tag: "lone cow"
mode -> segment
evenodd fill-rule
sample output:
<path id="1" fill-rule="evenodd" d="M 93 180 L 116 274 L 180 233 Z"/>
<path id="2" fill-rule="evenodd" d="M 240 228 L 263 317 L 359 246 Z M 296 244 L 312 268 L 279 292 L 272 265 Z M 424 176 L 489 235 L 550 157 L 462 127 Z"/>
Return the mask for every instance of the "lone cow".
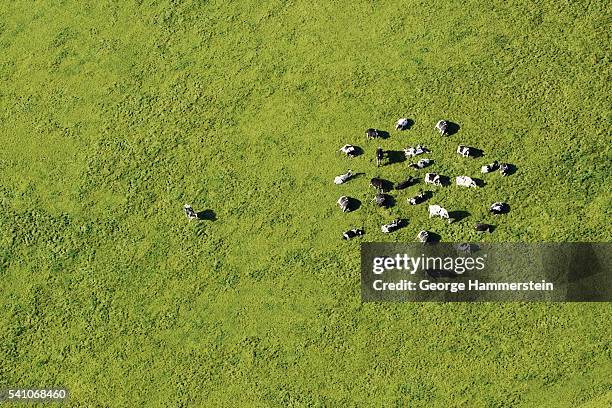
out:
<path id="1" fill-rule="evenodd" d="M 197 214 L 189 204 L 185 204 L 183 208 L 185 214 L 190 221 L 196 219 L 198 219 L 198 215 Z"/>
<path id="2" fill-rule="evenodd" d="M 352 230 L 345 231 L 343 234 L 343 239 L 348 240 L 359 236 L 363 236 L 365 234 L 364 230 L 360 229 L 350 229 Z"/>

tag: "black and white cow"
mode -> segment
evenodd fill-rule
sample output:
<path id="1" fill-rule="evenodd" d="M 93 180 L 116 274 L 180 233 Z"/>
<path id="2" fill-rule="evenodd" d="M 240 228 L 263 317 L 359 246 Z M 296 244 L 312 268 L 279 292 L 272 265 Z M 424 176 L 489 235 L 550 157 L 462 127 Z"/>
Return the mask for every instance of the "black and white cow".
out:
<path id="1" fill-rule="evenodd" d="M 398 130 L 405 130 L 409 127 L 410 123 L 408 119 L 406 118 L 399 118 L 395 125 L 395 129 Z"/>
<path id="2" fill-rule="evenodd" d="M 494 202 L 490 207 L 490 212 L 494 214 L 495 215 L 505 214 L 505 213 L 509 212 L 509 206 L 507 203 L 501 202 Z"/>
<path id="3" fill-rule="evenodd" d="M 370 186 L 374 188 L 378 191 L 381 192 L 385 192 L 386 182 L 384 179 L 376 178 L 372 178 L 370 181 Z"/>
<path id="4" fill-rule="evenodd" d="M 376 150 L 376 163 L 378 168 L 381 164 L 384 157 L 384 152 L 382 148 L 380 147 L 379 146 Z"/>
<path id="5" fill-rule="evenodd" d="M 382 225 L 380 230 L 384 233 L 390 233 L 394 231 L 395 231 L 403 226 L 403 220 L 399 219 L 396 219 L 390 223 Z"/>
<path id="6" fill-rule="evenodd" d="M 467 157 L 474 156 L 475 154 L 475 149 L 464 145 L 459 145 L 456 152 L 463 157 Z"/>
<path id="7" fill-rule="evenodd" d="M 417 147 L 412 147 L 410 146 L 403 149 L 406 158 L 411 158 L 422 154 L 429 153 L 430 153 L 430 151 L 427 147 L 420 145 L 415 146 Z"/>
<path id="8" fill-rule="evenodd" d="M 379 193 L 374 196 L 373 200 L 378 206 L 383 207 L 389 207 L 391 204 L 391 196 L 388 195 L 383 193 Z"/>
<path id="9" fill-rule="evenodd" d="M 340 150 L 340 152 L 341 152 L 352 158 L 358 156 L 359 154 L 359 150 L 354 146 L 349 144 L 345 144 Z"/>
<path id="10" fill-rule="evenodd" d="M 446 219 L 449 223 L 453 221 L 450 219 L 449 214 L 447 210 L 438 205 L 430 205 L 428 208 L 429 214 L 429 218 L 436 216 L 440 217 L 442 219 Z"/>
<path id="11" fill-rule="evenodd" d="M 431 193 L 427 191 L 425 192 L 421 189 L 418 194 L 416 196 L 412 197 L 407 200 L 409 204 L 413 205 L 417 205 L 425 201 L 429 198 Z"/>
<path id="12" fill-rule="evenodd" d="M 412 185 L 417 183 L 418 181 L 417 179 L 412 177 L 408 177 L 406 180 L 396 183 L 394 187 L 397 190 L 401 190 L 406 188 Z"/>
<path id="13" fill-rule="evenodd" d="M 422 230 L 417 234 L 417 240 L 422 243 L 424 244 L 428 243 L 430 239 L 430 235 L 428 231 Z"/>
<path id="14" fill-rule="evenodd" d="M 501 163 L 499 169 L 500 174 L 503 176 L 508 176 L 510 173 L 511 169 L 511 165 L 507 163 Z"/>
<path id="15" fill-rule="evenodd" d="M 346 182 L 351 179 L 354 175 L 351 170 L 348 170 L 348 172 L 335 177 L 334 180 L 334 184 L 338 184 L 336 185 L 342 184 Z"/>
<path id="16" fill-rule="evenodd" d="M 442 136 L 446 136 L 448 135 L 449 127 L 449 122 L 445 120 L 439 120 L 436 125 L 435 128 L 441 135 Z"/>
<path id="17" fill-rule="evenodd" d="M 424 179 L 425 184 L 430 184 L 438 186 L 442 186 L 442 181 L 440 176 L 436 173 L 426 173 Z"/>
<path id="18" fill-rule="evenodd" d="M 366 138 L 369 139 L 374 139 L 380 137 L 379 131 L 377 129 L 373 128 L 370 128 L 366 130 Z"/>
<path id="19" fill-rule="evenodd" d="M 359 236 L 363 236 L 365 234 L 364 230 L 360 229 L 350 229 L 352 230 L 345 231 L 343 234 L 343 239 L 348 240 Z"/>
<path id="20" fill-rule="evenodd" d="M 486 232 L 491 233 L 493 230 L 493 226 L 489 224 L 483 223 L 477 223 L 475 226 L 475 230 L 480 233 Z"/>
<path id="21" fill-rule="evenodd" d="M 433 159 L 422 159 L 417 162 L 418 163 L 413 163 L 408 166 L 411 168 L 417 170 L 422 169 L 431 165 L 435 162 L 434 161 Z"/>
<path id="22" fill-rule="evenodd" d="M 481 167 L 481 173 L 486 174 L 494 171 L 498 169 L 499 167 L 499 163 L 496 161 L 493 162 L 488 164 L 487 164 Z"/>
<path id="23" fill-rule="evenodd" d="M 185 204 L 183 208 L 185 214 L 190 221 L 194 219 L 198 219 L 198 215 L 197 214 L 189 204 Z"/>
<path id="24" fill-rule="evenodd" d="M 337 203 L 340 207 L 343 212 L 347 212 L 351 211 L 350 205 L 350 201 L 349 197 L 345 196 L 341 196 L 338 200 Z"/>
<path id="25" fill-rule="evenodd" d="M 457 176 L 456 179 L 456 184 L 457 186 L 470 187 L 478 187 L 476 181 L 471 178 L 467 176 Z"/>

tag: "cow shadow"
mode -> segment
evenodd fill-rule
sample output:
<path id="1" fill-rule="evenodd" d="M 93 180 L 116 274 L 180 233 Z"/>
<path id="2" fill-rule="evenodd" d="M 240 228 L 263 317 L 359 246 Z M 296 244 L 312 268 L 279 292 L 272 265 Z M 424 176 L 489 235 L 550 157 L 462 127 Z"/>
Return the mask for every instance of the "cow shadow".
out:
<path id="1" fill-rule="evenodd" d="M 473 158 L 479 158 L 484 156 L 485 155 L 484 150 L 477 148 L 475 148 L 471 147 L 470 150 L 471 150 L 470 157 Z"/>
<path id="2" fill-rule="evenodd" d="M 402 131 L 406 130 L 410 130 L 415 123 L 414 120 L 410 119 L 407 119 L 407 124 L 405 126 L 398 129 L 396 129 Z"/>
<path id="3" fill-rule="evenodd" d="M 352 157 L 355 157 L 360 156 L 364 154 L 364 150 L 361 147 L 357 146 L 353 146 L 354 148 L 354 152 L 352 153 Z"/>
<path id="4" fill-rule="evenodd" d="M 468 217 L 471 215 L 468 211 L 462 210 L 457 210 L 455 211 L 450 211 L 449 213 L 449 217 L 452 221 L 454 223 L 459 222 Z"/>
<path id="5" fill-rule="evenodd" d="M 428 237 L 428 241 L 425 243 L 431 245 L 439 243 L 441 240 L 441 236 L 438 234 L 434 232 L 428 231 L 429 236 Z"/>
<path id="6" fill-rule="evenodd" d="M 450 186 L 452 184 L 451 181 L 450 177 L 442 175 L 439 175 L 439 177 L 440 185 L 444 187 Z"/>
<path id="7" fill-rule="evenodd" d="M 447 126 L 447 136 L 451 136 L 457 133 L 460 129 L 460 125 L 454 122 L 448 121 L 447 120 L 448 125 Z"/>
<path id="8" fill-rule="evenodd" d="M 211 209 L 206 209 L 208 210 L 201 211 L 197 213 L 196 214 L 197 219 L 200 220 L 216 221 L 217 219 L 216 213 Z"/>
<path id="9" fill-rule="evenodd" d="M 348 197 L 348 208 L 349 212 L 355 211 L 360 208 L 362 204 L 360 200 L 352 197 Z"/>
<path id="10" fill-rule="evenodd" d="M 378 138 L 384 139 L 388 139 L 390 137 L 390 133 L 387 131 L 381 130 L 377 130 L 378 134 Z"/>
<path id="11" fill-rule="evenodd" d="M 389 150 L 385 152 L 388 160 L 388 164 L 392 164 L 404 162 L 406 159 L 406 157 L 403 151 L 393 150 Z"/>
<path id="12" fill-rule="evenodd" d="M 482 179 L 476 178 L 472 178 L 472 179 L 476 184 L 478 187 L 482 187 L 486 186 L 486 182 Z"/>

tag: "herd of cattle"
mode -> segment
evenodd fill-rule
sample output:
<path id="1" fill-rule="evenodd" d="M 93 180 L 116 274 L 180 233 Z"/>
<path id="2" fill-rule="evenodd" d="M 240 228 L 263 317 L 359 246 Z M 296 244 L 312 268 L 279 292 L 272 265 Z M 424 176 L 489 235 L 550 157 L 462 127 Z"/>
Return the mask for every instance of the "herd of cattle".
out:
<path id="1" fill-rule="evenodd" d="M 370 180 L 370 186 L 377 190 L 373 200 L 378 206 L 387 208 L 393 204 L 393 198 L 386 193 L 391 189 L 401 190 L 419 183 L 419 179 L 411 176 L 393 185 L 383 179 L 375 177 Z M 481 166 L 481 173 L 485 174 L 497 171 L 503 176 L 511 174 L 514 167 L 510 164 L 494 162 Z M 423 178 L 424 183 L 436 186 L 444 186 L 450 184 L 450 180 L 446 177 L 433 172 L 426 172 Z M 420 145 L 403 148 L 403 152 L 407 160 L 430 152 L 429 148 Z M 447 210 L 439 205 L 429 205 L 429 217 L 439 217 L 448 221 L 449 223 L 453 221 Z M 464 145 L 459 145 L 456 151 L 459 156 L 475 158 L 482 156 L 482 150 Z M 432 192 L 420 189 L 418 194 L 407 199 L 409 205 L 418 205 L 428 200 L 433 196 Z M 460 175 L 455 178 L 456 186 L 476 188 L 481 187 L 480 183 L 468 176 Z M 381 232 L 390 233 L 404 227 L 404 220 L 396 219 L 391 222 L 381 226 Z M 344 213 L 354 210 L 353 199 L 342 195 L 336 202 Z M 502 202 L 495 202 L 489 207 L 489 211 L 495 215 L 506 214 L 509 210 L 509 204 Z M 449 136 L 451 132 L 451 121 L 441 120 L 434 126 L 441 136 Z M 363 151 L 358 147 L 346 143 L 339 151 L 352 158 L 360 155 Z M 434 159 L 422 158 L 415 163 L 411 163 L 408 167 L 415 170 L 422 170 L 434 164 Z M 334 184 L 344 184 L 357 175 L 350 170 L 346 173 L 336 176 L 334 180 Z M 351 229 L 343 233 L 343 238 L 348 240 L 365 234 L 364 229 Z M 422 230 L 417 235 L 417 240 L 423 243 L 431 242 L 435 234 Z M 409 129 L 411 121 L 406 118 L 402 118 L 397 121 L 395 129 L 399 131 Z M 366 139 L 374 139 L 382 137 L 382 132 L 377 129 L 371 128 L 365 131 Z M 493 232 L 493 225 L 478 222 L 475 226 L 476 232 Z M 377 167 L 381 166 L 385 158 L 385 151 L 379 146 L 376 150 L 376 163 Z"/>

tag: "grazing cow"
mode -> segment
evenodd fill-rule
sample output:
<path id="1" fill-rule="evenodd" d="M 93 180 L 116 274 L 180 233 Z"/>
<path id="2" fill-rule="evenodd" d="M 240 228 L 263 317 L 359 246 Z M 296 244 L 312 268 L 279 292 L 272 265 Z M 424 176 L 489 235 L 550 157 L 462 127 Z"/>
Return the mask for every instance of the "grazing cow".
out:
<path id="1" fill-rule="evenodd" d="M 460 243 L 453 246 L 457 251 L 462 252 L 469 254 L 476 251 L 481 250 L 479 246 L 475 244 L 465 243 Z"/>
<path id="2" fill-rule="evenodd" d="M 432 184 L 438 186 L 442 186 L 442 182 L 441 178 L 438 174 L 434 173 L 426 173 L 425 175 L 424 182 L 427 184 Z"/>
<path id="3" fill-rule="evenodd" d="M 507 203 L 499 202 L 494 202 L 490 207 L 490 212 L 494 214 L 494 215 L 498 215 L 506 213 L 509 211 L 509 206 Z"/>
<path id="4" fill-rule="evenodd" d="M 408 128 L 410 123 L 408 119 L 406 118 L 401 118 L 396 122 L 395 129 L 398 130 L 404 130 Z"/>
<path id="5" fill-rule="evenodd" d="M 507 163 L 501 163 L 499 169 L 500 174 L 503 176 L 508 176 L 511 170 L 511 166 Z"/>
<path id="6" fill-rule="evenodd" d="M 431 165 L 435 162 L 434 161 L 433 159 L 422 159 L 417 162 L 418 163 L 413 163 L 408 166 L 411 168 L 417 170 L 422 169 Z"/>
<path id="7" fill-rule="evenodd" d="M 499 165 L 497 161 L 492 162 L 481 167 L 481 173 L 486 174 L 494 171 L 498 169 L 499 167 Z"/>
<path id="8" fill-rule="evenodd" d="M 336 185 L 342 184 L 346 182 L 354 176 L 354 175 L 351 170 L 348 170 L 348 172 L 335 177 L 334 182 Z"/>
<path id="9" fill-rule="evenodd" d="M 466 146 L 464 145 L 459 145 L 457 149 L 457 154 L 461 155 L 463 157 L 467 157 L 476 156 L 477 152 L 475 148 Z"/>
<path id="10" fill-rule="evenodd" d="M 378 206 L 383 207 L 387 207 L 391 205 L 391 198 L 389 195 L 382 193 L 377 193 L 373 199 L 373 200 Z"/>
<path id="11" fill-rule="evenodd" d="M 423 190 L 419 190 L 419 194 L 415 195 L 417 196 L 412 197 L 407 200 L 409 204 L 413 205 L 417 205 L 425 201 L 429 198 L 430 194 L 427 190 L 425 193 Z"/>
<path id="12" fill-rule="evenodd" d="M 456 179 L 456 186 L 473 187 L 478 187 L 477 183 L 471 178 L 467 176 L 457 176 Z"/>
<path id="13" fill-rule="evenodd" d="M 384 156 L 384 152 L 382 148 L 380 147 L 379 146 L 376 150 L 376 163 L 378 168 L 381 164 Z"/>
<path id="14" fill-rule="evenodd" d="M 438 205 L 431 205 L 428 207 L 429 213 L 429 218 L 431 218 L 435 216 L 439 216 L 442 219 L 446 219 L 450 224 L 451 220 L 447 210 Z"/>
<path id="15" fill-rule="evenodd" d="M 424 244 L 428 243 L 430 239 L 430 235 L 428 231 L 422 230 L 417 234 L 417 240 L 422 243 Z"/>
<path id="16" fill-rule="evenodd" d="M 385 190 L 385 184 L 386 184 L 385 180 L 378 178 L 372 178 L 370 182 L 370 186 L 374 188 L 378 191 L 380 192 L 384 192 Z"/>
<path id="17" fill-rule="evenodd" d="M 382 225 L 380 230 L 384 233 L 390 233 L 402 227 L 404 224 L 403 220 L 400 219 L 396 219 L 390 223 Z"/>
<path id="18" fill-rule="evenodd" d="M 426 146 L 418 145 L 416 147 L 407 147 L 403 149 L 405 154 L 406 158 L 411 158 L 425 153 L 429 153 L 431 151 L 425 147 Z"/>
<path id="19" fill-rule="evenodd" d="M 342 196 L 338 199 L 337 203 L 340 207 L 343 212 L 347 212 L 351 210 L 350 207 L 350 199 L 346 196 Z"/>
<path id="20" fill-rule="evenodd" d="M 366 130 L 366 138 L 369 139 L 374 139 L 380 137 L 379 132 L 377 129 L 373 128 L 370 128 Z"/>
<path id="21" fill-rule="evenodd" d="M 493 229 L 493 226 L 489 224 L 481 223 L 477 223 L 475 226 L 475 230 L 480 233 L 485 232 L 491 233 Z"/>
<path id="22" fill-rule="evenodd" d="M 341 152 L 352 158 L 357 156 L 359 155 L 359 151 L 358 150 L 355 146 L 349 144 L 345 144 L 340 150 L 340 152 Z"/>
<path id="23" fill-rule="evenodd" d="M 360 229 L 352 229 L 343 233 L 343 239 L 348 240 L 358 236 L 362 236 L 365 234 L 364 230 Z"/>
<path id="24" fill-rule="evenodd" d="M 183 208 L 184 208 L 184 212 L 187 217 L 190 221 L 194 219 L 198 219 L 198 215 L 197 214 L 189 204 L 185 204 Z"/>
<path id="25" fill-rule="evenodd" d="M 449 125 L 448 121 L 444 120 L 439 120 L 436 125 L 435 128 L 441 135 L 442 136 L 447 136 L 448 134 L 449 129 Z"/>
<path id="26" fill-rule="evenodd" d="M 412 177 L 408 177 L 406 180 L 399 182 L 396 184 L 395 184 L 394 188 L 397 190 L 401 190 L 406 188 L 418 182 L 418 180 Z"/>

